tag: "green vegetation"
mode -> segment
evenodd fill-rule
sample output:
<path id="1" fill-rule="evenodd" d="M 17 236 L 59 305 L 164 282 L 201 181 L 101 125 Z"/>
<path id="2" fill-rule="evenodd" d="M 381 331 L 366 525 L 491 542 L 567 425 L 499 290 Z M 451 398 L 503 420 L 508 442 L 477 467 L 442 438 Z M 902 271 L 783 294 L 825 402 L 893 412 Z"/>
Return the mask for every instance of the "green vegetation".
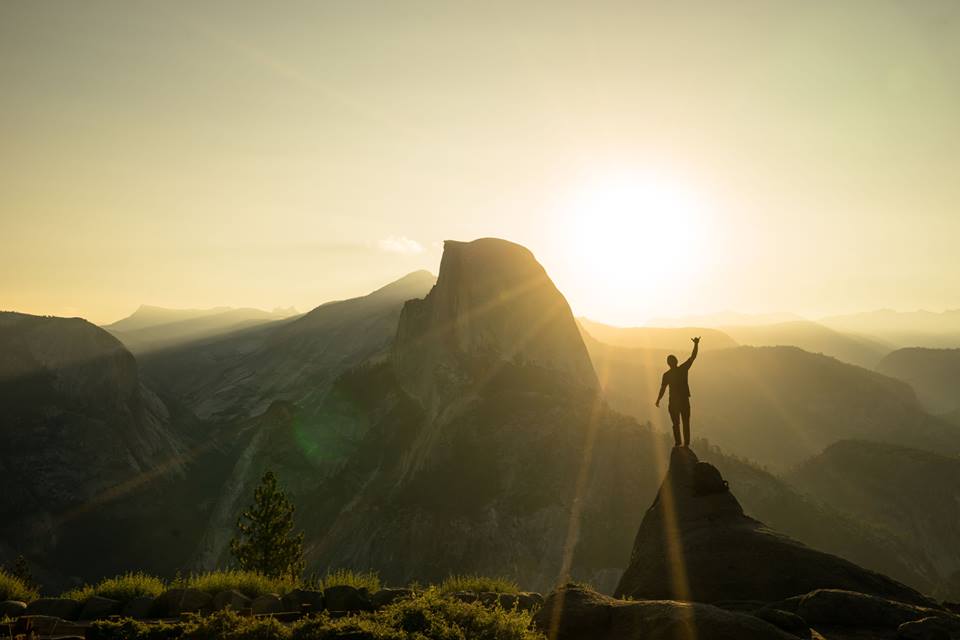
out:
<path id="1" fill-rule="evenodd" d="M 185 620 L 174 623 L 147 624 L 128 619 L 117 621 L 94 622 L 86 636 L 92 640 L 323 640 L 330 638 L 353 637 L 368 640 L 464 640 L 543 640 L 544 636 L 531 628 L 531 616 L 527 612 L 484 606 L 478 603 L 467 603 L 442 597 L 435 588 L 423 593 L 394 603 L 377 612 L 332 619 L 326 613 L 304 619 L 287 626 L 271 618 L 242 617 L 229 609 L 206 617 L 190 616 Z"/>
<path id="2" fill-rule="evenodd" d="M 489 577 L 477 575 L 452 575 L 441 583 L 439 589 L 441 593 L 452 593 L 462 591 L 476 592 L 519 593 L 519 586 L 510 579 L 499 577 Z"/>
<path id="3" fill-rule="evenodd" d="M 39 594 L 36 588 L 29 584 L 23 579 L 3 569 L 0 569 L 0 601 L 11 600 L 16 600 L 29 602 L 38 598 Z"/>
<path id="4" fill-rule="evenodd" d="M 356 572 L 346 569 L 339 569 L 332 572 L 329 572 L 322 578 L 315 579 L 312 586 L 319 589 L 324 589 L 329 587 L 345 585 L 354 587 L 358 589 L 367 589 L 371 594 L 381 589 L 381 582 L 376 572 Z"/>
<path id="5" fill-rule="evenodd" d="M 178 588 L 194 588 L 212 594 L 228 590 L 236 590 L 251 598 L 267 593 L 276 593 L 282 595 L 300 586 L 299 580 L 289 576 L 271 577 L 254 571 L 234 570 L 223 570 L 194 574 L 176 579 L 171 586 Z"/>
<path id="6" fill-rule="evenodd" d="M 88 585 L 65 592 L 61 597 L 82 601 L 94 596 L 100 596 L 125 602 L 140 596 L 155 597 L 161 594 L 166 588 L 164 581 L 157 577 L 140 572 L 135 573 L 131 572 L 126 574 L 105 579 L 95 585 Z"/>
<path id="7" fill-rule="evenodd" d="M 242 569 L 261 573 L 273 577 L 287 576 L 299 580 L 305 565 L 302 548 L 304 533 L 293 534 L 295 508 L 281 489 L 272 471 L 267 471 L 255 491 L 254 504 L 242 513 L 237 523 L 237 537 L 230 541 L 230 549 Z"/>

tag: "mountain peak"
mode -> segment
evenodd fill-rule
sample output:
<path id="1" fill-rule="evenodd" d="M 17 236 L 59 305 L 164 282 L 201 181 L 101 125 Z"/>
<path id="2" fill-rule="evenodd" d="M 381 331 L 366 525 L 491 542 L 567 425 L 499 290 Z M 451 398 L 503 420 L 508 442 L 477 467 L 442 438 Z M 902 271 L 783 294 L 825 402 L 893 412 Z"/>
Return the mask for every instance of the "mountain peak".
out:
<path id="1" fill-rule="evenodd" d="M 521 245 L 495 238 L 484 238 L 469 242 L 446 240 L 436 285 L 423 300 L 411 300 L 404 307 L 399 323 L 394 360 L 406 391 L 427 404 L 454 387 L 477 382 L 497 371 L 504 362 L 533 365 L 558 372 L 578 386 L 596 387 L 596 377 L 569 305 L 530 251 Z"/>
<path id="2" fill-rule="evenodd" d="M 768 528 L 762 523 L 747 516 L 717 469 L 708 463 L 700 462 L 690 449 L 673 449 L 668 471 L 655 500 L 644 516 L 636 537 L 630 562 L 617 587 L 616 595 L 638 598 L 690 600 L 709 603 L 724 600 L 750 600 L 771 602 L 825 588 L 844 589 L 916 604 L 930 604 L 926 598 L 914 590 L 881 574 L 860 567 L 842 558 L 818 551 Z"/>

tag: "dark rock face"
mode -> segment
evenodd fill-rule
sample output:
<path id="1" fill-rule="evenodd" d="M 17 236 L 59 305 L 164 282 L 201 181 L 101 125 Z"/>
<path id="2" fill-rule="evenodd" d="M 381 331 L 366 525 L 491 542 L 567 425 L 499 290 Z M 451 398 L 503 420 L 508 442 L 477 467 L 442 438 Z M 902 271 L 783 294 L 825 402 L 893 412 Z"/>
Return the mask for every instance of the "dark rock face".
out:
<path id="1" fill-rule="evenodd" d="M 26 603 L 19 601 L 9 600 L 7 601 L 0 602 L 0 618 L 7 617 L 13 618 L 22 615 L 27 608 Z"/>
<path id="2" fill-rule="evenodd" d="M 71 599 L 65 598 L 41 598 L 30 603 L 24 612 L 24 615 L 37 616 L 48 616 L 60 618 L 66 620 L 76 620 L 81 608 L 81 603 Z"/>
<path id="3" fill-rule="evenodd" d="M 896 629 L 903 624 L 931 617 L 936 618 L 942 626 L 960 634 L 960 616 L 935 608 L 915 605 L 866 594 L 834 589 L 821 589 L 790 600 L 796 603 L 796 612 L 811 625 L 846 627 L 862 629 L 867 628 L 877 628 Z"/>
<path id="4" fill-rule="evenodd" d="M 139 596 L 131 599 L 124 604 L 121 610 L 122 617 L 128 617 L 136 619 L 145 619 L 153 616 L 156 608 L 156 599 L 148 596 Z"/>
<path id="5" fill-rule="evenodd" d="M 324 590 L 324 597 L 326 608 L 331 611 L 348 612 L 370 611 L 373 607 L 368 594 L 365 589 L 361 590 L 351 586 L 343 585 L 339 585 L 330 587 Z"/>
<path id="6" fill-rule="evenodd" d="M 212 609 L 213 597 L 207 593 L 193 588 L 182 589 L 178 588 L 166 591 L 157 598 L 156 609 L 160 615 L 173 616 L 188 612 L 203 612 Z"/>
<path id="7" fill-rule="evenodd" d="M 324 596 L 323 591 L 302 589 L 294 589 L 286 594 L 283 598 L 284 603 L 288 611 L 302 611 L 305 607 L 312 612 L 319 612 L 323 610 L 325 606 Z"/>
<path id="8" fill-rule="evenodd" d="M 241 592 L 237 590 L 226 590 L 218 593 L 213 597 L 212 604 L 213 609 L 218 611 L 229 608 L 235 611 L 241 611 L 251 607 L 251 599 Z"/>
<path id="9" fill-rule="evenodd" d="M 105 619 L 112 615 L 119 614 L 121 609 L 121 604 L 119 601 L 99 596 L 92 596 L 84 602 L 78 617 L 79 620 L 94 620 Z"/>
<path id="10" fill-rule="evenodd" d="M 673 449 L 668 471 L 656 499 L 645 515 L 637 535 L 629 565 L 615 592 L 616 596 L 651 599 L 672 599 L 708 602 L 727 600 L 758 600 L 770 602 L 822 588 L 836 588 L 876 595 L 904 602 L 925 605 L 931 602 L 912 589 L 880 574 L 862 568 L 838 557 L 814 550 L 769 529 L 760 522 L 746 516 L 734 495 L 715 479 L 719 472 L 702 472 L 697 456 L 688 449 Z"/>
<path id="11" fill-rule="evenodd" d="M 268 594 L 263 594 L 253 599 L 250 606 L 254 614 L 269 614 L 284 612 L 284 605 L 281 597 L 277 594 L 270 593 Z"/>
<path id="12" fill-rule="evenodd" d="M 537 627 L 553 640 L 705 640 L 787 640 L 795 637 L 754 616 L 724 610 L 710 605 L 672 601 L 617 600 L 583 588 L 568 586 L 551 593 L 534 617 Z"/>
<path id="13" fill-rule="evenodd" d="M 401 588 L 386 588 L 378 591 L 371 596 L 371 603 L 374 609 L 379 609 L 388 605 L 397 600 L 411 597 L 414 593 L 411 589 Z"/>

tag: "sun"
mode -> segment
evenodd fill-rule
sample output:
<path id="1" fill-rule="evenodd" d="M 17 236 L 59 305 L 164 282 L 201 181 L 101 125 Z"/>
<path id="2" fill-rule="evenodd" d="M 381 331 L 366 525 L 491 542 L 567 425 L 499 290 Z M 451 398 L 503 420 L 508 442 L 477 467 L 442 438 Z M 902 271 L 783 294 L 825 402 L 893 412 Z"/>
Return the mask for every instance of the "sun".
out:
<path id="1" fill-rule="evenodd" d="M 701 196 L 690 187 L 674 179 L 654 174 L 624 173 L 607 175 L 581 183 L 564 201 L 561 218 L 565 249 L 571 267 L 579 271 L 579 279 L 593 288 L 595 296 L 606 296 L 655 294 L 660 287 L 678 284 L 705 268 L 705 242 L 708 221 L 707 208 Z"/>

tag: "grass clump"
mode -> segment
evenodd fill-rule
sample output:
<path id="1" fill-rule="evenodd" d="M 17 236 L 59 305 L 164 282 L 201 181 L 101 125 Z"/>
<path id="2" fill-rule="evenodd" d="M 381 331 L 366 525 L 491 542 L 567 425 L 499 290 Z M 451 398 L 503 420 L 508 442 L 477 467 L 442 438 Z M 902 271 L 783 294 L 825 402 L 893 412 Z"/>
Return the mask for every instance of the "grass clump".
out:
<path id="1" fill-rule="evenodd" d="M 463 591 L 480 593 L 481 592 L 490 592 L 514 594 L 519 592 L 519 587 L 515 581 L 501 577 L 491 577 L 476 575 L 451 575 L 440 584 L 439 589 L 441 593 L 448 594 Z"/>
<path id="2" fill-rule="evenodd" d="M 142 572 L 132 572 L 106 579 L 94 585 L 88 585 L 65 592 L 60 597 L 83 601 L 93 596 L 99 596 L 125 602 L 137 597 L 157 597 L 166 589 L 166 585 L 162 579 Z"/>
<path id="3" fill-rule="evenodd" d="M 206 592 L 213 595 L 221 591 L 236 590 L 251 598 L 267 593 L 275 593 L 283 595 L 300 586 L 300 581 L 290 577 L 270 577 L 258 572 L 239 570 L 222 570 L 203 573 L 194 574 L 176 579 L 172 585 L 176 588 L 191 588 Z"/>
<path id="4" fill-rule="evenodd" d="M 359 589 L 366 589 L 371 594 L 381 589 L 381 582 L 378 574 L 372 571 L 358 572 L 346 569 L 339 569 L 332 572 L 328 572 L 324 577 L 314 581 L 314 587 L 325 589 L 334 586 L 350 586 Z"/>
<path id="5" fill-rule="evenodd" d="M 0 601 L 13 600 L 28 602 L 35 600 L 39 597 L 38 591 L 33 587 L 29 585 L 22 579 L 0 568 Z"/>

